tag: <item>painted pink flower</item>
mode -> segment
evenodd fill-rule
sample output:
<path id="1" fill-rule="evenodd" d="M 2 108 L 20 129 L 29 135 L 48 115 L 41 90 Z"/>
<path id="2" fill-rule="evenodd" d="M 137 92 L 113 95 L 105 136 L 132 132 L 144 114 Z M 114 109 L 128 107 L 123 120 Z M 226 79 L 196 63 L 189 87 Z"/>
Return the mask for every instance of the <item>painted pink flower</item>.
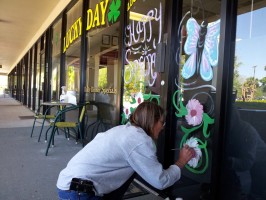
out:
<path id="1" fill-rule="evenodd" d="M 194 126 L 198 125 L 202 122 L 203 112 L 203 107 L 198 100 L 194 99 L 190 99 L 192 100 L 189 100 L 186 106 L 188 113 L 185 117 L 189 125 L 193 125 Z"/>
<path id="2" fill-rule="evenodd" d="M 136 101 L 137 105 L 138 105 L 144 101 L 143 94 L 140 92 L 138 92 L 135 96 Z"/>

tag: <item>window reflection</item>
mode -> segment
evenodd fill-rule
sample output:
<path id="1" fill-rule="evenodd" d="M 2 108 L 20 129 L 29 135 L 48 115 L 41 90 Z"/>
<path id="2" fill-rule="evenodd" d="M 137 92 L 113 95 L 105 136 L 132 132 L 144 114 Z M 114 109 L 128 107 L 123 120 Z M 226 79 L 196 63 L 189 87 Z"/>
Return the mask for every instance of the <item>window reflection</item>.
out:
<path id="1" fill-rule="evenodd" d="M 66 28 L 67 32 L 65 36 L 64 37 L 64 42 L 65 64 L 65 84 L 67 93 L 71 93 L 70 94 L 75 96 L 76 98 L 77 103 L 79 103 L 80 80 L 80 45 L 81 38 L 80 40 L 80 35 L 73 31 L 74 24 L 78 23 L 81 16 L 82 14 L 82 1 L 78 1 L 67 13 L 67 24 Z M 80 111 L 73 111 L 72 113 L 68 113 L 66 117 L 68 121 L 69 120 L 73 119 L 77 119 L 78 113 Z M 80 23 L 76 25 L 74 30 L 81 30 L 78 28 L 81 28 Z"/>
<path id="2" fill-rule="evenodd" d="M 41 60 L 40 62 L 41 55 L 40 57 L 41 51 L 41 41 L 39 40 L 37 44 L 37 65 L 36 80 L 36 96 L 35 96 L 36 98 L 35 103 L 36 101 L 36 105 L 35 109 L 37 110 L 38 106 L 39 108 L 40 102 L 40 98 L 41 94 L 40 93 L 41 79 L 42 81 L 41 76 Z"/>
<path id="3" fill-rule="evenodd" d="M 224 189 L 227 193 L 224 193 L 224 199 L 265 199 L 265 176 L 264 169 L 266 165 L 265 152 L 266 154 L 266 145 L 265 140 L 257 129 L 257 128 L 261 129 L 262 127 L 254 126 L 254 121 L 246 120 L 251 116 L 255 121 L 258 120 L 258 117 L 262 117 L 266 112 L 259 112 L 259 113 L 254 110 L 245 110 L 237 108 L 234 103 L 231 108 L 231 117 L 229 129 L 227 138 L 226 143 L 226 160 L 224 182 Z"/>
<path id="4" fill-rule="evenodd" d="M 51 93 L 52 91 L 51 98 L 53 100 L 57 100 L 59 99 L 60 91 L 60 68 L 60 61 L 61 37 L 61 32 L 62 20 L 60 20 L 53 26 L 53 30 L 52 49 L 52 68 L 51 87 Z"/>
<path id="5" fill-rule="evenodd" d="M 82 12 L 82 1 L 78 1 L 67 14 L 67 28 L 66 26 L 67 31 L 66 35 L 64 37 L 64 49 L 66 57 L 65 72 L 66 78 L 66 82 L 65 84 L 67 92 L 71 92 L 71 94 L 75 94 L 78 103 L 79 101 L 80 82 L 79 76 L 80 78 L 80 41 L 81 43 L 80 35 L 75 32 L 77 30 L 81 30 L 80 19 Z M 75 27 L 75 31 L 71 30 Z"/>
<path id="6" fill-rule="evenodd" d="M 118 56 L 120 47 L 119 44 L 121 39 L 120 26 L 120 15 L 108 17 L 108 12 L 106 11 L 104 16 L 101 15 L 98 19 L 93 19 L 94 13 L 96 10 L 101 8 L 99 1 L 93 0 L 89 4 L 88 15 L 87 34 L 88 42 L 87 46 L 88 50 L 87 60 L 85 93 L 86 97 L 86 101 L 90 101 L 90 107 L 88 113 L 88 120 L 86 123 L 86 130 L 85 137 L 88 142 L 94 138 L 97 133 L 108 129 L 119 123 L 119 109 L 117 109 L 120 104 L 121 73 L 122 67 L 119 63 Z M 108 10 L 110 6 L 110 1 L 103 2 L 108 4 L 103 6 Z M 120 9 L 119 7 L 120 13 L 123 13 L 121 6 Z"/>
<path id="7" fill-rule="evenodd" d="M 34 110 L 35 110 L 35 106 L 36 104 L 35 100 L 36 90 L 36 72 L 34 62 L 35 54 L 34 56 L 35 52 L 35 46 L 33 46 L 32 49 L 32 55 L 31 62 L 32 60 L 31 66 L 32 64 L 31 81 L 32 79 L 31 86 L 31 109 Z"/>
<path id="8" fill-rule="evenodd" d="M 247 1 L 240 1 L 238 5 L 237 30 L 236 42 L 235 63 L 235 71 L 238 76 L 234 78 L 234 86 L 237 91 L 237 100 L 243 101 L 260 100 L 266 99 L 265 90 L 265 79 L 264 81 L 265 73 L 265 67 L 266 59 L 263 52 L 266 44 L 266 28 L 262 26 L 264 17 L 266 17 L 265 5 L 261 5 L 256 1 L 252 1 L 247 4 L 244 3 Z"/>
<path id="9" fill-rule="evenodd" d="M 260 2 L 256 1 L 245 1 L 243 0 L 238 2 L 238 7 L 237 26 L 234 71 L 234 80 L 233 89 L 235 93 L 232 100 L 233 102 L 230 118 L 230 126 L 226 142 L 227 169 L 225 172 L 229 174 L 225 180 L 224 189 L 228 191 L 227 199 L 266 199 L 266 175 L 265 170 L 266 164 L 266 160 L 264 156 L 266 152 L 266 126 L 262 119 L 266 117 L 265 85 L 263 80 L 266 78 L 265 67 L 266 59 L 264 54 L 266 43 L 266 31 L 265 26 L 262 26 L 264 18 L 266 14 L 265 1 Z"/>

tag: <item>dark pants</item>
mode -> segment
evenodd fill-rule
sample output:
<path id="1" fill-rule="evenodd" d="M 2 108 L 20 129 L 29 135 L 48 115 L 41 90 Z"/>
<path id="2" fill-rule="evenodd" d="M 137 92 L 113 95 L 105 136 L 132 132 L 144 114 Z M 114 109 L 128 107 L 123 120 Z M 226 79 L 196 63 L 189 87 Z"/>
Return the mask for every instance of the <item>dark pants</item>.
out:
<path id="1" fill-rule="evenodd" d="M 79 193 L 75 191 L 69 191 L 71 190 L 66 191 L 60 190 L 58 188 L 58 194 L 59 200 L 122 200 L 124 195 L 128 188 L 131 183 L 136 176 L 136 173 L 134 173 L 122 186 L 108 194 L 105 194 L 104 197 L 98 197 L 93 195 L 89 195 L 85 193 Z"/>
<path id="2" fill-rule="evenodd" d="M 69 190 L 62 190 L 58 189 L 58 199 L 61 200 L 102 200 L 102 198 L 100 197 L 96 197 L 98 196 L 91 195 L 84 193 L 78 193 L 77 191 Z"/>

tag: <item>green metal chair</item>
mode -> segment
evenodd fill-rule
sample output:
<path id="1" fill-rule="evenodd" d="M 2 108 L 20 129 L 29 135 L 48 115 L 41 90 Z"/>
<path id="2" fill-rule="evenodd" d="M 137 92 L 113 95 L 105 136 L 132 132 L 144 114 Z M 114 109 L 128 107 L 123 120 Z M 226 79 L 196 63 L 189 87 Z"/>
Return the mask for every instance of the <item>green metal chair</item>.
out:
<path id="1" fill-rule="evenodd" d="M 55 107 L 53 106 L 49 106 L 45 111 L 43 115 L 41 111 L 41 109 L 45 106 L 41 105 L 38 108 L 36 114 L 35 112 L 34 120 L 31 133 L 30 137 L 32 137 L 35 126 L 36 120 L 42 119 L 40 120 L 42 120 L 42 124 L 38 139 L 38 143 L 40 140 L 40 139 L 44 125 L 46 119 L 47 120 L 55 119 L 56 115 L 54 114 L 48 114 L 48 111 L 51 110 L 52 107 Z"/>
<path id="2" fill-rule="evenodd" d="M 80 140 L 83 146 L 84 146 L 82 129 L 81 128 L 81 124 L 84 118 L 86 113 L 87 105 L 89 105 L 89 102 L 88 102 L 81 104 L 77 105 L 73 105 L 65 108 L 58 112 L 55 118 L 50 124 L 50 126 L 46 132 L 46 138 L 47 140 L 47 135 L 49 130 L 52 129 L 46 151 L 45 155 L 47 156 L 48 155 L 48 151 L 52 142 L 52 146 L 54 146 L 54 138 L 56 130 L 58 133 L 58 129 L 63 129 L 67 138 L 69 139 L 70 133 L 69 134 L 70 129 L 74 130 L 75 134 L 76 144 L 78 143 L 78 138 L 80 138 Z M 77 120 L 75 121 L 62 121 L 62 120 L 67 112 L 73 111 L 75 110 L 79 110 L 79 115 Z"/>

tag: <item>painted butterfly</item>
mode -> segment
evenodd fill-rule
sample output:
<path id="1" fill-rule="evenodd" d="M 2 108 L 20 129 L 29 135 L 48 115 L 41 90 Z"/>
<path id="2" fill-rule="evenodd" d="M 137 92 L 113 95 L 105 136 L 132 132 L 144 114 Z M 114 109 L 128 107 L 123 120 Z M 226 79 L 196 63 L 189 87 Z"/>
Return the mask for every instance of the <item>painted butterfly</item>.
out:
<path id="1" fill-rule="evenodd" d="M 217 66 L 218 62 L 218 45 L 220 33 L 220 20 L 208 24 L 207 21 L 203 21 L 200 26 L 194 18 L 190 18 L 187 22 L 186 26 L 187 32 L 187 39 L 184 46 L 184 51 L 189 57 L 185 63 L 182 70 L 182 74 L 183 78 L 188 79 L 196 73 L 201 75 L 202 79 L 206 81 L 210 81 L 213 77 L 213 73 L 212 66 Z"/>

